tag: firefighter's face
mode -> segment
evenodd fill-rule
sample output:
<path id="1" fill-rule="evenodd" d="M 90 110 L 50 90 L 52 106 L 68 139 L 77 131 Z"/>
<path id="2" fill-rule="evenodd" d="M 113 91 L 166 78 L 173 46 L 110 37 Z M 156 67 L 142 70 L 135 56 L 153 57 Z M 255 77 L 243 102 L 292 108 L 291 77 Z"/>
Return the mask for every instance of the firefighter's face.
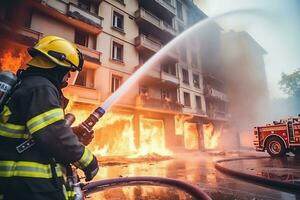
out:
<path id="1" fill-rule="evenodd" d="M 62 87 L 63 88 L 68 86 L 68 81 L 71 75 L 70 76 L 70 72 L 69 72 L 67 73 L 66 73 L 62 80 L 62 85 L 61 83 Z"/>

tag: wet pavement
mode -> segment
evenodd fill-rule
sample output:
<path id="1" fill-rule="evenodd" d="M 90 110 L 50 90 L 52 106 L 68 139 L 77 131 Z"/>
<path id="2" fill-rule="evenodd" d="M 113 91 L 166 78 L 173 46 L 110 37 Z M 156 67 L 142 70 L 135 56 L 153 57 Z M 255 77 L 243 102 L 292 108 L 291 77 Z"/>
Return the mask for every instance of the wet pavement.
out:
<path id="1" fill-rule="evenodd" d="M 183 180 L 187 182 L 199 186 L 205 192 L 214 199 L 219 200 L 258 200 L 262 199 L 271 200 L 277 200 L 281 199 L 288 200 L 293 200 L 300 199 L 300 193 L 281 191 L 232 178 L 216 170 L 214 166 L 214 161 L 221 159 L 241 156 L 237 154 L 225 155 L 212 155 L 205 153 L 194 152 L 177 155 L 175 159 L 157 162 L 137 163 L 108 166 L 103 166 L 96 177 L 97 181 L 109 178 L 132 176 L 159 176 Z M 267 177 L 275 177 L 281 180 L 297 182 L 300 174 L 297 168 L 300 164 L 296 158 L 289 157 L 285 159 L 273 159 L 269 158 L 263 159 L 256 159 L 228 162 L 223 165 L 233 169 L 239 169 L 243 172 Z M 158 186 L 122 186 L 97 192 L 91 195 L 89 199 L 94 200 L 98 199 L 105 200 L 146 200 L 158 199 L 167 200 L 189 200 L 193 198 L 178 189 Z M 292 174 L 293 178 L 284 175 L 286 174 Z"/>
<path id="2" fill-rule="evenodd" d="M 274 158 L 269 158 L 251 159 L 239 160 L 221 163 L 222 166 L 231 169 L 240 169 L 240 172 L 246 173 L 252 175 L 259 176 L 264 178 L 283 182 L 288 183 L 296 184 L 300 185 L 300 157 L 294 157 Z"/>

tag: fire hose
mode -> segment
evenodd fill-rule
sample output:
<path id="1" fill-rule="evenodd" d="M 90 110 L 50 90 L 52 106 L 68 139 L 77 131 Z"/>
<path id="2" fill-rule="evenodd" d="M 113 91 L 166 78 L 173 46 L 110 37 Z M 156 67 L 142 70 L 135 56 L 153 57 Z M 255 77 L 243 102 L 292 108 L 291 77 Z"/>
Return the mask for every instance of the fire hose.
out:
<path id="1" fill-rule="evenodd" d="M 142 176 L 138 177 L 131 177 L 117 178 L 98 181 L 88 183 L 83 187 L 83 191 L 85 195 L 89 195 L 90 194 L 106 188 L 121 185 L 161 185 L 172 186 L 181 189 L 192 196 L 194 198 L 198 200 L 211 200 L 211 198 L 197 187 L 188 183 L 179 180 L 167 178 L 159 177 L 155 177 Z"/>
<path id="2" fill-rule="evenodd" d="M 104 189 L 108 187 L 111 187 L 119 185 L 142 185 L 140 184 L 147 185 L 157 185 L 155 184 L 171 186 L 181 189 L 192 196 L 198 200 L 211 200 L 211 198 L 199 188 L 195 186 L 179 180 L 167 178 L 159 177 L 150 177 L 146 176 L 134 177 L 130 177 L 110 179 L 92 182 L 86 184 L 81 187 L 80 184 L 76 170 L 72 172 L 73 176 L 69 180 L 74 189 L 75 194 L 78 195 L 75 199 L 81 200 L 83 196 L 81 189 L 85 196 L 92 193 L 97 191 L 97 189 Z M 100 106 L 80 125 L 88 130 L 92 130 L 93 127 L 102 116 L 106 112 Z M 72 114 L 67 114 L 65 119 L 67 125 L 71 125 L 75 120 L 75 116 Z"/>

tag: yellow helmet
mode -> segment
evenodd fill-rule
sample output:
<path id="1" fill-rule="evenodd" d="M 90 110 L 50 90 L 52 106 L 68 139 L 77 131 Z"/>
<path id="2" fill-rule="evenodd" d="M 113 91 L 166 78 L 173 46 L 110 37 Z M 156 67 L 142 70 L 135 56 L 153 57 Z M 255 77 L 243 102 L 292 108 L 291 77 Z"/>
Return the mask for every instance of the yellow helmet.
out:
<path id="1" fill-rule="evenodd" d="M 34 66 L 42 68 L 55 68 L 56 64 L 60 66 L 69 68 L 73 71 L 81 71 L 83 66 L 84 61 L 81 52 L 77 49 L 76 45 L 62 38 L 55 36 L 47 36 L 38 41 L 36 45 L 28 49 L 28 53 L 34 58 L 27 64 Z"/>

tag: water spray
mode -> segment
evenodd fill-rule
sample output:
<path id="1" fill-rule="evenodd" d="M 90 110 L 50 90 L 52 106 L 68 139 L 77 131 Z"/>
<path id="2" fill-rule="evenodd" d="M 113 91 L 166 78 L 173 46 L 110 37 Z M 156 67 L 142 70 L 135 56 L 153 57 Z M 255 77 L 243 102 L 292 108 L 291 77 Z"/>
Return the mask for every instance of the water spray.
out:
<path id="1" fill-rule="evenodd" d="M 111 106 L 137 81 L 149 68 L 155 64 L 173 48 L 176 44 L 180 43 L 183 39 L 188 37 L 192 33 L 196 30 L 220 18 L 225 17 L 229 15 L 241 13 L 248 13 L 252 14 L 259 11 L 261 11 L 257 9 L 243 9 L 239 10 L 230 11 L 213 17 L 204 19 L 197 23 L 192 26 L 173 39 L 160 50 L 149 59 L 134 73 L 115 91 L 112 95 L 108 97 L 100 107 L 96 108 L 92 114 L 80 125 L 83 128 L 88 132 L 92 132 L 92 128 Z"/>

